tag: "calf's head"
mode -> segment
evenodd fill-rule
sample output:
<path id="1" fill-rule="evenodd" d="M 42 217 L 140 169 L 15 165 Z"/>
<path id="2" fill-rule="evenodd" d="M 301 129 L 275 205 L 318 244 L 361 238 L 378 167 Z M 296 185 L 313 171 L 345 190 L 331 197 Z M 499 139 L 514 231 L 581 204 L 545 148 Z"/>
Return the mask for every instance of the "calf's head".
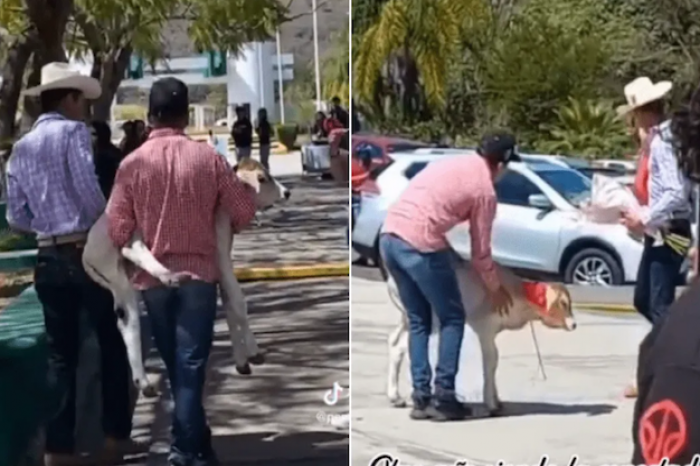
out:
<path id="1" fill-rule="evenodd" d="M 265 169 L 261 163 L 256 160 L 249 158 L 245 158 L 237 164 L 234 168 L 236 174 L 241 181 L 253 187 L 256 193 L 256 207 L 260 210 L 266 209 L 281 201 L 288 200 L 292 192 L 278 181 Z"/>
<path id="2" fill-rule="evenodd" d="M 540 314 L 541 319 L 544 325 L 551 328 L 563 329 L 569 331 L 574 330 L 577 325 L 572 310 L 572 300 L 569 291 L 563 284 L 555 283 L 546 284 L 545 297 L 545 307 Z"/>

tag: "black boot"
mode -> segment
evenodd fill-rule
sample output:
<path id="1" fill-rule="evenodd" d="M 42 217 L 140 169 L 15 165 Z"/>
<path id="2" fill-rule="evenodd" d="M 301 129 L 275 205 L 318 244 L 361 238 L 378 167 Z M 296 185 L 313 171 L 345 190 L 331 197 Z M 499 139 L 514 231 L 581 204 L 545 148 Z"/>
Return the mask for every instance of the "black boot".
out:
<path id="1" fill-rule="evenodd" d="M 453 394 L 451 395 L 435 396 L 424 411 L 431 420 L 439 422 L 462 420 L 466 419 L 472 416 L 472 412 L 470 408 L 457 400 Z"/>
<path id="2" fill-rule="evenodd" d="M 425 420 L 429 418 L 429 417 L 426 411 L 430 404 L 430 398 L 414 397 L 413 400 L 413 407 L 410 413 L 410 418 L 416 420 Z"/>

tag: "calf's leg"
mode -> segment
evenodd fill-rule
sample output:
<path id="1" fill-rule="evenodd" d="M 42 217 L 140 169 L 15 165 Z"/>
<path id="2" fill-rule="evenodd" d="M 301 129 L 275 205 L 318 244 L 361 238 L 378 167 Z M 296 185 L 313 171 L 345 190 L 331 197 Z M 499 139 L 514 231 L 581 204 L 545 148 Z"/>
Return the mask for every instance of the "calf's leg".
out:
<path id="1" fill-rule="evenodd" d="M 122 256 L 167 286 L 178 286 L 183 282 L 191 280 L 192 276 L 188 273 L 184 272 L 172 272 L 160 263 L 153 255 L 143 241 L 140 236 L 136 235 L 126 246 L 121 249 Z"/>
<path id="2" fill-rule="evenodd" d="M 225 309 L 234 353 L 234 359 L 237 371 L 245 375 L 252 373 L 249 363 L 262 363 L 263 359 L 254 336 L 248 324 L 247 307 L 242 290 L 233 272 L 233 267 L 231 256 L 233 238 L 229 218 L 224 212 L 218 211 L 216 218 L 217 246 L 217 260 L 220 272 L 220 289 L 222 296 L 226 297 Z"/>
<path id="3" fill-rule="evenodd" d="M 118 327 L 126 345 L 128 358 L 135 384 L 146 397 L 151 397 L 157 395 L 155 387 L 151 385 L 146 374 L 142 354 L 138 297 L 130 282 L 122 265 L 118 250 L 113 245 L 107 234 L 106 221 L 98 220 L 91 230 L 82 257 L 82 261 L 86 272 L 96 283 L 112 292 L 114 298 L 115 312 L 119 309 L 123 310 L 124 314 L 118 317 Z"/>
<path id="4" fill-rule="evenodd" d="M 408 350 L 408 333 L 404 316 L 403 315 L 400 324 L 391 334 L 388 341 L 389 349 L 389 369 L 387 375 L 387 395 L 393 407 L 402 408 L 406 406 L 406 402 L 401 397 L 399 391 L 399 381 L 401 364 Z"/>
<path id="5" fill-rule="evenodd" d="M 497 346 L 495 340 L 497 334 L 491 326 L 486 325 L 482 325 L 474 328 L 477 334 L 481 346 L 483 371 L 483 396 L 484 402 L 490 414 L 497 414 L 501 409 L 501 403 L 498 396 L 496 384 L 496 373 L 499 355 Z"/>

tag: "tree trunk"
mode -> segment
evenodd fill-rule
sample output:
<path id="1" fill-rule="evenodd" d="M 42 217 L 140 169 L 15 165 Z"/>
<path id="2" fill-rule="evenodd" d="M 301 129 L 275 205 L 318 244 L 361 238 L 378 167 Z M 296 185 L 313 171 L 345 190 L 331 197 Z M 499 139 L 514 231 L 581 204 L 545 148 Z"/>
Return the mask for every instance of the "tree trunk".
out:
<path id="1" fill-rule="evenodd" d="M 33 51 L 37 44 L 36 39 L 35 31 L 30 31 L 27 35 L 16 39 L 10 46 L 8 51 L 7 60 L 2 68 L 2 85 L 0 88 L 0 141 L 4 142 L 11 139 L 15 136 L 16 128 L 16 115 L 23 82 L 24 73 Z"/>
<path id="2" fill-rule="evenodd" d="M 73 10 L 73 0 L 26 0 L 27 12 L 30 22 L 36 29 L 39 41 L 39 45 L 32 58 L 32 70 L 27 83 L 28 87 L 36 86 L 40 83 L 41 73 L 41 68 L 51 62 L 68 62 L 63 45 L 63 39 L 68 20 Z M 29 129 L 39 114 L 39 105 L 37 99 L 24 97 L 24 112 L 22 120 L 22 129 Z"/>
<path id="3" fill-rule="evenodd" d="M 102 86 L 102 95 L 92 104 L 92 116 L 94 120 L 109 121 L 111 118 L 111 107 L 115 96 L 121 83 L 124 78 L 130 59 L 132 51 L 131 46 L 127 46 L 118 50 L 114 50 L 100 58 L 101 69 L 99 78 Z M 93 67 L 93 72 L 97 71 Z"/>

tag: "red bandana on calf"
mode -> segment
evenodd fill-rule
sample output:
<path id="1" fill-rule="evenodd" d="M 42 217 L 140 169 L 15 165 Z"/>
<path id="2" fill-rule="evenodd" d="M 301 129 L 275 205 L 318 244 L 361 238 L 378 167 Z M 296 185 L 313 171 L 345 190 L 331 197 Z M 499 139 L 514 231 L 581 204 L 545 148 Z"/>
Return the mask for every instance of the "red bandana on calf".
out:
<path id="1" fill-rule="evenodd" d="M 540 282 L 531 282 L 525 281 L 523 284 L 523 291 L 526 298 L 529 302 L 535 306 L 539 314 L 544 315 L 548 314 L 546 296 L 547 284 Z"/>

